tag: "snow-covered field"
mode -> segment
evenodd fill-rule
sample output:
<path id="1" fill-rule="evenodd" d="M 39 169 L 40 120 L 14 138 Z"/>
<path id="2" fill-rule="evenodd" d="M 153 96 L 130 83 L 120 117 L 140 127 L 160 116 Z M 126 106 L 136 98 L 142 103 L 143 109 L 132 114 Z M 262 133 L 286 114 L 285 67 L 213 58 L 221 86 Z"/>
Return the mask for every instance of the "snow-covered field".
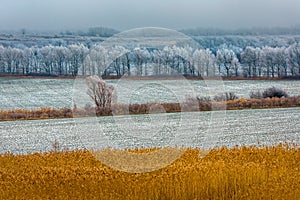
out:
<path id="1" fill-rule="evenodd" d="M 300 81 L 255 81 L 251 80 L 233 81 L 213 81 L 169 80 L 124 80 L 111 80 L 107 82 L 114 84 L 117 91 L 117 103 L 136 103 L 159 102 L 179 102 L 184 100 L 186 95 L 196 95 L 205 96 L 214 95 L 218 93 L 227 91 L 236 93 L 240 97 L 248 97 L 251 90 L 263 90 L 269 87 L 275 86 L 284 89 L 291 96 L 300 95 Z M 78 107 L 83 107 L 87 104 L 91 104 L 86 92 L 85 84 L 83 80 L 57 79 L 16 79 L 0 78 L 0 110 L 15 109 L 31 109 L 45 107 L 72 107 L 73 100 Z"/>
<path id="2" fill-rule="evenodd" d="M 276 145 L 280 143 L 291 142 L 300 145 L 300 108 L 283 109 L 245 110 L 233 111 L 203 112 L 148 115 L 125 116 L 92 118 L 62 119 L 34 121 L 22 121 L 0 122 L 0 153 L 10 152 L 19 154 L 53 150 L 53 144 L 56 140 L 60 145 L 60 149 L 96 149 L 109 147 L 120 148 L 149 147 L 182 145 L 192 147 L 201 147 L 208 148 L 219 147 L 224 145 L 230 147 L 237 145 Z"/>
<path id="3" fill-rule="evenodd" d="M 0 122 L 0 153 L 8 152 L 19 153 L 28 153 L 51 150 L 53 142 L 58 141 L 62 149 L 104 148 L 109 146 L 119 148 L 165 146 L 183 145 L 210 148 L 223 145 L 230 146 L 246 144 L 247 145 L 275 145 L 282 142 L 294 142 L 300 145 L 300 122 L 300 108 L 284 109 L 248 110 L 188 113 L 182 113 L 107 117 L 91 118 L 32 121 Z M 116 87 L 118 102 L 131 103 L 160 102 L 177 102 L 183 100 L 186 95 L 210 95 L 226 91 L 234 92 L 240 97 L 248 97 L 251 90 L 262 90 L 272 86 L 278 87 L 287 91 L 289 95 L 300 95 L 300 81 L 219 81 L 161 80 L 121 80 L 108 81 Z M 0 78 L 0 110 L 23 108 L 30 109 L 44 107 L 71 107 L 74 100 L 78 107 L 90 102 L 86 92 L 84 80 L 56 79 L 16 79 Z"/>

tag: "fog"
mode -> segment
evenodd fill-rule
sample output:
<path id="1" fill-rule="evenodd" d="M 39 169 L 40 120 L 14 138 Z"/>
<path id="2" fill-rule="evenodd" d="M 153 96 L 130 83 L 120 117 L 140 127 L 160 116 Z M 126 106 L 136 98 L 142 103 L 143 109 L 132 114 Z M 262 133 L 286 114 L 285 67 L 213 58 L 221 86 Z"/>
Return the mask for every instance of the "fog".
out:
<path id="1" fill-rule="evenodd" d="M 225 28 L 229 29 L 240 28 L 260 27 L 291 26 L 299 24 L 300 14 L 300 0 L 197 0 L 98 0 L 0 0 L 1 5 L 0 10 L 0 30 L 17 30 L 22 28 L 40 30 L 77 30 L 95 26 L 103 26 L 123 30 L 139 27 L 151 26 L 177 29 L 198 27 L 213 28 Z"/>

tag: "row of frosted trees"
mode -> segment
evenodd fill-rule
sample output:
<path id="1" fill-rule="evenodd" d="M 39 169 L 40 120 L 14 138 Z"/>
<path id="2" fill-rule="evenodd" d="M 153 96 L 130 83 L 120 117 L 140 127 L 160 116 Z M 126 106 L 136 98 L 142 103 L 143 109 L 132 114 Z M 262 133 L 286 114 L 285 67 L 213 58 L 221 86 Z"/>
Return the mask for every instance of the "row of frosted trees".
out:
<path id="1" fill-rule="evenodd" d="M 22 49 L 0 46 L 0 74 L 39 75 L 66 75 L 70 76 L 85 75 L 102 75 L 111 76 L 115 75 L 119 76 L 128 75 L 146 76 L 153 75 L 175 75 L 177 74 L 191 76 L 210 76 L 219 75 L 231 77 L 233 76 L 254 77 L 269 77 L 300 76 L 300 44 L 296 43 L 286 47 L 265 47 L 261 48 L 247 47 L 244 50 L 234 49 L 224 46 L 213 53 L 208 49 L 193 49 L 190 47 L 180 47 L 176 46 L 157 49 L 136 48 L 131 51 L 121 46 L 117 46 L 106 48 L 100 45 L 95 45 L 89 49 L 83 45 L 55 46 L 34 47 Z"/>
<path id="2" fill-rule="evenodd" d="M 87 55 L 89 51 L 84 45 L 71 45 L 66 47 L 60 46 L 45 46 L 41 48 L 35 47 L 20 49 L 10 47 L 6 48 L 0 46 L 0 74 L 15 74 L 24 75 L 28 74 L 47 75 L 77 75 L 79 70 L 82 66 Z"/>

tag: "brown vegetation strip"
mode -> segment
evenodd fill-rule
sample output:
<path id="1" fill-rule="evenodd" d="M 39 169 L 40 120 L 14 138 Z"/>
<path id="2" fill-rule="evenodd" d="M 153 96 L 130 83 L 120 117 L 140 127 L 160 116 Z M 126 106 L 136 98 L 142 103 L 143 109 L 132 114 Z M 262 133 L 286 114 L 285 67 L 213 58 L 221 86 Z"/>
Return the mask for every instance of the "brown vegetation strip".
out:
<path id="1" fill-rule="evenodd" d="M 275 147 L 245 147 L 229 149 L 225 148 L 211 150 L 205 157 L 201 156 L 201 150 L 188 148 L 180 158 L 165 168 L 148 173 L 128 173 L 115 170 L 101 163 L 88 151 L 60 152 L 51 152 L 43 154 L 37 153 L 30 155 L 0 155 L 0 199 L 98 199 L 109 200 L 120 199 L 125 200 L 162 199 L 178 199 L 182 200 L 201 199 L 299 199 L 300 193 L 300 150 L 297 146 L 280 145 Z M 144 153 L 149 151 L 135 149 L 134 153 Z"/>
<path id="2" fill-rule="evenodd" d="M 27 120 L 43 119 L 66 118 L 80 117 L 97 116 L 125 115 L 132 114 L 148 114 L 166 112 L 166 113 L 185 112 L 207 111 L 218 110 L 222 110 L 226 109 L 228 110 L 251 109 L 277 108 L 300 107 L 300 97 L 287 97 L 285 98 L 276 98 L 254 99 L 241 99 L 218 102 L 212 101 L 190 101 L 182 103 L 159 103 L 137 104 L 126 105 L 124 104 L 113 105 L 112 107 L 100 108 L 88 107 L 84 109 L 76 108 L 70 109 L 72 108 L 43 108 L 35 110 L 29 110 L 23 109 L 4 111 L 0 111 L 0 121 Z"/>

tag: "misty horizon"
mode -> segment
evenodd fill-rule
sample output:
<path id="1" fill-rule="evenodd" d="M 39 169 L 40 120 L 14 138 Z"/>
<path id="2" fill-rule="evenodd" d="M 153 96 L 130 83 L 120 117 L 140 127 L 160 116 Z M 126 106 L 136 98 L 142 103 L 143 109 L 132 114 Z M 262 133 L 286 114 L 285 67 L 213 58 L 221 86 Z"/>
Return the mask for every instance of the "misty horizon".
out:
<path id="1" fill-rule="evenodd" d="M 99 25 L 83 28 L 61 29 L 27 29 L 26 27 L 13 29 L 0 29 L 0 32 L 5 33 L 19 33 L 21 34 L 23 30 L 27 33 L 61 33 L 68 32 L 75 33 L 88 32 L 90 29 L 95 28 L 105 28 L 117 31 L 117 32 L 121 32 L 130 30 L 138 28 L 163 28 L 180 31 L 198 30 L 203 31 L 217 31 L 232 32 L 239 31 L 244 32 L 242 31 L 262 30 L 274 30 L 278 29 L 287 30 L 300 29 L 300 23 L 295 25 L 287 26 L 279 26 L 265 27 L 261 26 L 251 27 L 238 27 L 234 28 L 218 27 L 200 27 L 194 26 L 196 27 L 177 28 L 157 27 L 138 27 L 130 29 L 119 29 L 115 27 L 110 27 Z"/>
<path id="2" fill-rule="evenodd" d="M 86 30 L 91 27 L 109 27 L 121 31 L 143 27 L 161 27 L 178 30 L 201 27 L 202 28 L 231 30 L 238 29 L 249 29 L 255 27 L 265 28 L 278 27 L 293 27 L 299 25 L 300 12 L 300 2 L 296 0 L 288 0 L 284 1 L 274 0 L 267 0 L 263 1 L 255 0 L 215 0 L 207 2 L 195 0 L 180 1 L 168 0 L 161 1 L 157 0 L 126 0 L 122 1 L 112 0 L 91 0 L 87 1 L 77 0 L 65 0 L 61 1 L 57 0 L 46 1 L 32 0 L 21 1 L 15 0 L 0 0 L 0 4 L 4 5 L 0 7 L 0 31 L 10 30 L 15 31 L 23 29 L 37 31 L 63 31 L 67 30 L 76 31 Z"/>

